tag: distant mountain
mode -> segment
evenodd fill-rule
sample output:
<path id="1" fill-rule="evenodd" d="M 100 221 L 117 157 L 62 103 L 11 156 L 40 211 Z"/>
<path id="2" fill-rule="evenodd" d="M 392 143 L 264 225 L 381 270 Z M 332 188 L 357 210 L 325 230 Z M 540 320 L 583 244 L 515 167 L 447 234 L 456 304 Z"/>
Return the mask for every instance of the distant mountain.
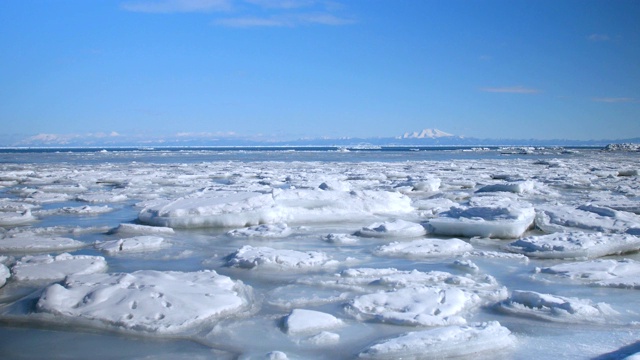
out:
<path id="1" fill-rule="evenodd" d="M 419 132 L 413 132 L 411 133 L 407 132 L 400 138 L 405 139 L 423 139 L 428 138 L 432 139 L 444 137 L 452 137 L 455 135 L 440 131 L 442 130 L 426 128 Z"/>
<path id="2" fill-rule="evenodd" d="M 436 129 L 426 128 L 420 131 L 407 132 L 400 136 L 395 136 L 363 138 L 359 137 L 335 138 L 312 138 L 284 140 L 270 140 L 244 137 L 233 134 L 205 133 L 166 135 L 162 137 L 157 137 L 141 135 L 129 135 L 116 133 L 64 134 L 41 134 L 21 139 L 17 136 L 9 137 L 0 135 L 0 147 L 153 147 L 162 147 L 175 146 L 179 147 L 200 146 L 331 146 L 348 147 L 352 146 L 365 148 L 369 146 L 450 146 L 454 147 L 521 146 L 572 146 L 603 147 L 609 144 L 640 143 L 640 138 L 588 140 L 554 139 L 489 139 L 458 136 Z"/>

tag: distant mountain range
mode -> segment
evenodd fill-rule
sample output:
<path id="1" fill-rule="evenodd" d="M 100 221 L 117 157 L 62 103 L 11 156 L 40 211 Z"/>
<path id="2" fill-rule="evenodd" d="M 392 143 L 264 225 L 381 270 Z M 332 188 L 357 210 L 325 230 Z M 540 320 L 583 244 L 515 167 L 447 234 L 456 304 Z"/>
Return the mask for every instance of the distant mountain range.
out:
<path id="1" fill-rule="evenodd" d="M 419 132 L 406 133 L 400 138 L 405 139 L 423 139 L 427 138 L 432 139 L 446 137 L 453 137 L 454 135 L 447 133 L 437 129 L 430 129 L 426 128 Z"/>
<path id="2" fill-rule="evenodd" d="M 129 136 L 116 133 L 105 134 L 67 135 L 41 134 L 23 139 L 0 139 L 0 146 L 9 147 L 146 147 L 231 146 L 339 146 L 343 147 L 356 146 L 464 146 L 472 147 L 503 146 L 584 146 L 603 147 L 609 144 L 634 143 L 640 143 L 640 138 L 587 140 L 553 139 L 549 140 L 531 139 L 486 139 L 458 136 L 436 129 L 426 128 L 419 131 L 407 132 L 402 135 L 393 137 L 357 138 L 313 138 L 277 141 L 245 138 L 231 134 L 204 134 L 200 133 L 190 136 L 183 134 L 153 138 Z"/>

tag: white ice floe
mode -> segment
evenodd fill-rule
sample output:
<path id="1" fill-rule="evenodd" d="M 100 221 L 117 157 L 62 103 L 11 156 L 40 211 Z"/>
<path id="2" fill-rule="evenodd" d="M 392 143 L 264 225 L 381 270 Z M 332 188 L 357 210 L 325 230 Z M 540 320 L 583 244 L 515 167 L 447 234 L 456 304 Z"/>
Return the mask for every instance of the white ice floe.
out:
<path id="1" fill-rule="evenodd" d="M 531 236 L 517 240 L 505 246 L 505 249 L 516 253 L 520 253 L 530 257 L 547 258 L 594 258 L 609 255 L 620 254 L 640 250 L 640 237 L 627 234 L 597 233 L 573 232 L 568 233 L 558 233 L 536 236 Z"/>
<path id="2" fill-rule="evenodd" d="M 473 262 L 469 260 L 465 259 L 458 259 L 453 262 L 452 266 L 468 273 L 475 274 L 479 272 L 480 268 Z"/>
<path id="3" fill-rule="evenodd" d="M 0 226 L 14 226 L 28 224 L 37 221 L 37 217 L 33 216 L 30 210 L 26 210 L 19 212 L 0 212 Z"/>
<path id="4" fill-rule="evenodd" d="M 68 194 L 58 193 L 49 193 L 37 190 L 29 192 L 25 199 L 26 202 L 35 204 L 39 204 L 59 202 L 63 202 L 67 201 L 72 200 L 72 196 Z"/>
<path id="5" fill-rule="evenodd" d="M 497 259 L 509 259 L 518 260 L 527 263 L 529 262 L 529 258 L 527 256 L 520 254 L 506 252 L 492 251 L 473 251 L 465 253 L 461 256 L 466 257 L 481 257 Z"/>
<path id="6" fill-rule="evenodd" d="M 447 211 L 452 207 L 459 204 L 447 198 L 433 198 L 431 199 L 424 199 L 414 200 L 412 204 L 416 209 L 420 210 L 425 215 L 434 216 L 442 212 Z"/>
<path id="7" fill-rule="evenodd" d="M 588 204 L 577 207 L 563 205 L 551 206 L 544 206 L 537 210 L 535 221 L 536 226 L 542 230 L 549 233 L 577 230 L 582 230 L 604 232 L 615 232 L 620 233 L 625 232 L 631 228 L 640 228 L 640 216 L 630 212 L 617 210 L 604 206 Z"/>
<path id="8" fill-rule="evenodd" d="M 479 305 L 482 301 L 478 295 L 453 287 L 433 287 L 421 286 L 404 288 L 390 291 L 385 291 L 359 296 L 353 299 L 346 308 L 347 312 L 361 320 L 371 320 L 400 325 L 427 326 L 439 326 L 465 324 L 466 320 L 462 317 L 463 312 Z"/>
<path id="9" fill-rule="evenodd" d="M 82 242 L 68 238 L 62 237 L 49 236 L 24 233 L 25 234 L 19 233 L 13 236 L 6 236 L 0 239 L 0 251 L 17 252 L 44 252 L 77 249 L 85 246 L 86 244 Z"/>
<path id="10" fill-rule="evenodd" d="M 331 233 L 322 237 L 321 239 L 326 242 L 338 245 L 348 245 L 357 244 L 359 241 L 359 239 L 348 234 L 341 234 Z"/>
<path id="11" fill-rule="evenodd" d="M 334 180 L 327 181 L 323 182 L 317 187 L 322 190 L 344 191 L 350 191 L 351 187 L 349 183 L 344 181 Z"/>
<path id="12" fill-rule="evenodd" d="M 330 330 L 339 327 L 343 325 L 343 321 L 330 314 L 318 311 L 302 309 L 294 309 L 290 314 L 283 319 L 283 326 L 285 331 L 290 335 L 294 335 L 319 333 L 326 330 Z"/>
<path id="13" fill-rule="evenodd" d="M 77 200 L 80 201 L 92 203 L 105 203 L 122 202 L 128 200 L 128 196 L 123 194 L 103 193 L 86 193 L 77 196 Z"/>
<path id="14" fill-rule="evenodd" d="M 539 270 L 542 273 L 555 275 L 599 286 L 640 289 L 640 262 L 629 259 L 618 260 L 612 259 L 597 259 L 595 260 L 581 262 L 565 263 L 543 268 Z"/>
<path id="15" fill-rule="evenodd" d="M 86 215 L 93 216 L 107 213 L 113 211 L 114 209 L 108 206 L 90 206 L 86 206 L 68 207 L 64 207 L 56 209 L 44 210 L 39 210 L 35 213 L 39 216 L 60 215 Z"/>
<path id="16" fill-rule="evenodd" d="M 11 275 L 9 268 L 5 265 L 1 263 L 0 264 L 0 287 L 4 286 Z"/>
<path id="17" fill-rule="evenodd" d="M 88 191 L 88 188 L 82 185 L 78 184 L 52 184 L 40 186 L 37 188 L 41 191 L 53 193 L 69 194 L 73 194 L 82 193 Z"/>
<path id="18" fill-rule="evenodd" d="M 382 341 L 366 349 L 359 354 L 359 358 L 374 359 L 405 359 L 410 360 L 444 358 L 454 358 L 487 354 L 499 358 L 500 354 L 496 352 L 515 346 L 516 340 L 509 330 L 495 321 L 466 326 L 450 326 L 407 333 L 398 337 Z"/>
<path id="19" fill-rule="evenodd" d="M 505 206 L 488 206 L 470 207 L 466 208 L 462 207 L 453 207 L 448 211 L 441 213 L 439 217 L 428 220 L 428 226 L 431 233 L 442 235 L 474 237 L 475 236 L 502 238 L 517 238 L 530 228 L 533 223 L 535 215 L 534 208 L 527 204 L 519 204 L 516 202 L 510 202 Z"/>
<path id="20" fill-rule="evenodd" d="M 412 179 L 408 181 L 400 183 L 396 187 L 401 191 L 406 193 L 413 192 L 434 192 L 438 191 L 441 185 L 441 179 L 437 178 L 426 178 L 424 179 Z"/>
<path id="21" fill-rule="evenodd" d="M 420 224 L 399 219 L 385 222 L 376 222 L 357 231 L 355 235 L 363 237 L 418 237 L 426 235 L 426 229 Z"/>
<path id="22" fill-rule="evenodd" d="M 514 290 L 509 298 L 497 305 L 497 309 L 506 313 L 513 315 L 536 318 L 548 321 L 561 322 L 590 322 L 603 323 L 609 318 L 619 314 L 606 303 L 602 303 L 593 304 L 590 300 L 546 294 L 530 291 L 526 291 Z"/>
<path id="23" fill-rule="evenodd" d="M 390 256 L 416 258 L 433 257 L 452 256 L 464 253 L 473 250 L 472 245 L 459 239 L 455 238 L 445 240 L 441 239 L 430 239 L 421 239 L 408 242 L 395 242 L 378 247 L 375 251 L 376 254 Z"/>
<path id="24" fill-rule="evenodd" d="M 339 334 L 327 331 L 323 331 L 306 339 L 304 343 L 312 345 L 320 346 L 324 346 L 338 343 L 340 340 L 340 336 Z"/>
<path id="25" fill-rule="evenodd" d="M 11 269 L 14 278 L 19 281 L 59 280 L 63 280 L 66 276 L 76 274 L 92 274 L 106 271 L 107 267 L 107 262 L 102 256 L 73 255 L 65 253 L 54 256 L 44 255 L 26 256 L 19 260 Z"/>
<path id="26" fill-rule="evenodd" d="M 360 190 L 347 192 L 339 191 L 307 190 L 275 190 L 268 194 L 252 192 L 233 193 L 229 192 L 200 192 L 172 201 L 158 202 L 143 209 L 138 217 L 141 222 L 154 225 L 185 228 L 196 227 L 243 227 L 262 224 L 291 223 L 327 223 L 368 218 L 378 214 L 392 214 L 407 213 L 413 210 L 408 197 L 395 192 Z"/>
<path id="27" fill-rule="evenodd" d="M 508 295 L 506 288 L 500 285 L 495 278 L 489 275 L 477 274 L 460 276 L 441 271 L 422 272 L 417 270 L 399 270 L 392 268 L 351 268 L 329 277 L 316 276 L 299 279 L 297 283 L 349 291 L 368 293 L 384 290 L 395 290 L 401 288 L 434 287 L 444 288 L 449 287 L 461 289 L 466 292 L 475 294 L 480 297 L 483 304 L 491 303 L 505 299 Z"/>
<path id="28" fill-rule="evenodd" d="M 130 273 L 78 275 L 69 276 L 60 284 L 54 284 L 46 288 L 37 303 L 37 311 L 52 314 L 70 321 L 76 321 L 82 324 L 139 332 L 166 334 L 176 334 L 203 323 L 210 323 L 229 315 L 240 314 L 249 308 L 252 302 L 251 288 L 226 276 L 219 275 L 214 271 L 204 271 L 187 273 L 170 271 L 166 272 L 143 270 Z"/>
<path id="29" fill-rule="evenodd" d="M 245 228 L 230 230 L 227 234 L 234 237 L 253 237 L 276 238 L 281 238 L 289 236 L 293 231 L 288 225 L 283 223 L 277 224 L 265 224 L 247 227 Z"/>
<path id="30" fill-rule="evenodd" d="M 156 226 L 152 226 L 137 224 L 123 223 L 118 226 L 109 232 L 120 235 L 172 235 L 176 233 L 172 228 L 168 227 Z"/>
<path id="31" fill-rule="evenodd" d="M 115 240 L 101 242 L 97 242 L 93 245 L 98 249 L 112 255 L 120 253 L 129 253 L 150 251 L 154 251 L 166 248 L 171 246 L 171 244 L 161 237 L 157 236 L 145 235 L 147 236 L 139 236 Z"/>
<path id="32" fill-rule="evenodd" d="M 507 181 L 502 183 L 496 184 L 486 185 L 476 191 L 478 192 L 508 192 L 520 194 L 533 191 L 535 186 L 535 182 L 530 180 L 518 180 L 516 181 Z"/>
<path id="33" fill-rule="evenodd" d="M 300 251 L 284 249 L 276 249 L 268 247 L 254 247 L 246 245 L 229 256 L 227 264 L 229 266 L 252 269 L 256 267 L 286 270 L 298 269 L 301 270 L 337 265 L 338 261 L 333 260 L 323 252 L 313 251 Z"/>

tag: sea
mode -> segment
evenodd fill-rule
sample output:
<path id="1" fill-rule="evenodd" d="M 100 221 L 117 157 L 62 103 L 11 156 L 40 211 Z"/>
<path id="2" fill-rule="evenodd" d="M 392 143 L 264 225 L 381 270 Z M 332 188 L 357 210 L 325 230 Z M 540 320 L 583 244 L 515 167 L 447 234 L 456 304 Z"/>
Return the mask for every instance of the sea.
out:
<path id="1" fill-rule="evenodd" d="M 433 234 L 428 221 L 448 215 L 451 207 L 469 208 L 479 203 L 502 210 L 513 202 L 534 208 L 538 217 L 546 210 L 595 206 L 602 210 L 587 225 L 559 221 L 553 231 L 640 235 L 640 152 L 606 151 L 598 147 L 454 147 L 335 146 L 329 147 L 242 147 L 0 148 L 0 261 L 10 273 L 0 291 L 0 359 L 350 359 L 362 357 L 385 358 L 622 359 L 640 352 L 640 272 L 629 271 L 621 285 L 602 285 L 586 276 L 575 278 L 551 274 L 552 266 L 607 260 L 630 263 L 630 269 L 640 269 L 640 255 L 635 251 L 588 258 L 531 258 L 507 249 L 513 241 L 550 234 L 549 228 L 533 224 L 516 238 Z M 79 257 L 101 257 L 106 264 L 99 274 L 137 274 L 141 271 L 196 273 L 211 270 L 250 290 L 245 306 L 195 322 L 194 326 L 176 331 L 157 331 L 125 321 L 112 321 L 117 306 L 89 311 L 82 302 L 62 311 L 41 306 L 52 287 L 72 287 L 66 280 L 90 271 L 59 267 L 68 273 L 47 278 L 47 261 L 64 253 Z M 489 340 L 447 338 L 433 329 L 466 328 L 495 322 L 510 332 L 508 346 Z M 1 244 L 17 236 L 26 238 L 70 238 L 82 244 L 69 249 L 8 248 Z M 423 251 L 419 246 L 412 251 L 389 250 L 392 245 L 412 244 L 425 239 L 462 240 L 467 250 Z M 192 216 L 192 222 L 148 223 L 139 214 L 158 207 L 188 204 L 174 214 Z M 376 355 L 370 350 L 377 344 L 397 344 L 400 337 L 421 332 L 441 345 L 431 347 L 418 344 Z M 244 199 L 267 195 L 282 201 L 277 210 L 253 222 L 252 214 L 263 210 L 262 205 L 206 203 L 239 198 Z M 164 244 L 117 252 L 107 252 L 102 244 L 143 236 L 161 237 Z M 447 309 L 431 306 L 429 295 L 415 295 L 426 289 L 464 295 L 466 300 L 440 299 Z M 176 297 L 173 311 L 182 317 L 191 310 L 188 297 Z M 514 291 L 528 292 L 538 303 L 509 303 Z M 295 309 L 314 310 L 299 325 L 291 320 Z M 482 188 L 498 184 L 527 184 L 519 187 L 486 192 Z M 240 249 L 262 250 L 254 259 L 241 258 Z M 36 264 L 31 275 L 16 276 L 27 263 Z M 214 214 L 228 220 L 212 221 Z M 374 297 L 382 300 L 363 306 Z M 468 345 L 469 352 L 454 351 Z"/>

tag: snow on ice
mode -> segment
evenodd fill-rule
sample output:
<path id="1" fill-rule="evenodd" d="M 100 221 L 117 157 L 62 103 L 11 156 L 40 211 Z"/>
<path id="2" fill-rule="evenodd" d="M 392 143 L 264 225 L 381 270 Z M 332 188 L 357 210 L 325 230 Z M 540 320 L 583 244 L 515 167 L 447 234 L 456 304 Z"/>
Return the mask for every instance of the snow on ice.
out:
<path id="1" fill-rule="evenodd" d="M 412 332 L 393 338 L 382 341 L 366 349 L 359 354 L 359 358 L 372 359 L 408 359 L 412 360 L 434 358 L 456 358 L 486 354 L 497 357 L 501 356 L 500 351 L 515 346 L 516 342 L 515 338 L 508 329 L 502 326 L 495 321 L 485 323 L 463 326 L 451 326 Z"/>
<path id="2" fill-rule="evenodd" d="M 299 270 L 338 265 L 338 261 L 333 260 L 324 253 L 316 251 L 300 251 L 284 249 L 276 249 L 268 247 L 254 247 L 246 245 L 229 256 L 228 266 L 251 269 L 256 267 L 286 270 L 300 269 Z"/>
<path id="3" fill-rule="evenodd" d="M 17 234 L 14 236 L 6 236 L 0 239 L 0 251 L 11 252 L 43 252 L 68 250 L 81 248 L 87 246 L 83 242 L 63 237 L 54 237 L 35 235 L 27 233 L 25 234 Z"/>
<path id="4" fill-rule="evenodd" d="M 501 303 L 497 307 L 499 310 L 512 315 L 532 317 L 550 321 L 563 322 L 599 322 L 604 323 L 608 317 L 612 317 L 619 314 L 607 304 L 602 302 L 594 304 L 589 300 L 540 293 L 532 291 L 528 291 L 514 290 L 509 298 Z"/>
<path id="5" fill-rule="evenodd" d="M 147 236 L 138 236 L 134 237 L 94 243 L 94 246 L 98 249 L 112 255 L 120 253 L 142 252 L 159 250 L 171 246 L 171 244 L 166 241 L 162 237 L 146 235 Z"/>
<path id="6" fill-rule="evenodd" d="M 239 282 L 218 274 L 214 271 L 202 271 L 189 273 L 143 270 L 130 273 L 78 275 L 69 276 L 60 284 L 53 284 L 46 288 L 35 306 L 39 312 L 48 313 L 67 321 L 87 321 L 95 327 L 108 327 L 130 331 L 166 334 L 174 334 L 203 323 L 216 321 L 224 317 L 238 314 L 248 309 L 251 304 L 251 289 Z"/>
<path id="7" fill-rule="evenodd" d="M 14 279 L 18 281 L 60 280 L 64 279 L 66 276 L 76 274 L 81 275 L 107 271 L 107 263 L 105 259 L 99 256 L 77 255 L 72 255 L 68 253 L 64 253 L 55 256 L 47 255 L 40 255 L 26 256 L 20 259 L 11 269 Z"/>
<path id="8" fill-rule="evenodd" d="M 589 149 L 514 148 L 501 150 L 371 151 L 353 149 L 349 152 L 223 149 L 51 151 L 40 154 L 0 153 L 0 320 L 3 333 L 0 346 L 20 355 L 26 343 L 44 355 L 54 342 L 61 357 L 76 358 L 81 348 L 58 342 L 61 338 L 92 337 L 88 343 L 115 357 L 190 357 L 301 359 L 321 360 L 342 358 L 407 359 L 461 357 L 530 359 L 593 358 L 625 354 L 640 338 L 637 291 L 640 287 L 640 161 L 636 152 Z M 157 341 L 142 341 L 140 337 L 163 337 L 161 355 Z M 111 336 L 113 332 L 136 334 L 132 337 Z M 38 330 L 51 324 L 55 331 Z"/>
<path id="9" fill-rule="evenodd" d="M 515 241 L 504 247 L 510 251 L 520 253 L 530 257 L 549 258 L 593 258 L 636 251 L 640 250 L 640 237 L 627 234 L 617 234 L 573 232 L 526 237 Z"/>
<path id="10" fill-rule="evenodd" d="M 442 256 L 451 256 L 465 253 L 473 250 L 473 246 L 459 239 L 454 238 L 445 240 L 439 239 L 432 239 L 421 239 L 408 242 L 395 242 L 378 247 L 374 252 L 380 255 L 408 257 L 409 258 L 435 257 Z"/>
<path id="11" fill-rule="evenodd" d="M 342 326 L 344 322 L 332 315 L 318 311 L 302 309 L 294 309 L 289 315 L 284 318 L 284 328 L 287 333 L 291 335 L 308 334 L 314 333 L 317 334 L 323 331 L 328 330 Z"/>

